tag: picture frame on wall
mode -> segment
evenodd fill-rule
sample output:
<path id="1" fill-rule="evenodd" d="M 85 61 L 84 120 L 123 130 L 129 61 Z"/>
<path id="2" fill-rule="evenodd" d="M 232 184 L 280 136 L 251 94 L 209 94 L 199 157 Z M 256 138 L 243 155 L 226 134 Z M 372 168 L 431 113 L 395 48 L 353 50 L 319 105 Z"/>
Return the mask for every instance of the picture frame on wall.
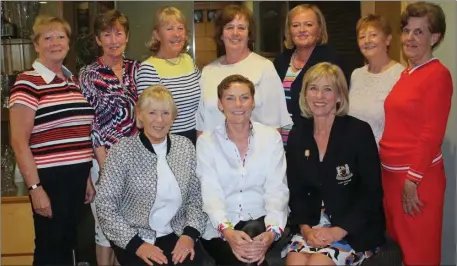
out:
<path id="1" fill-rule="evenodd" d="M 222 11 L 221 10 L 213 9 L 209 9 L 211 10 L 207 10 L 207 21 L 210 22 L 214 22 L 218 16 L 219 16 Z"/>
<path id="2" fill-rule="evenodd" d="M 201 10 L 194 10 L 194 23 L 202 23 L 203 21 L 203 11 Z"/>

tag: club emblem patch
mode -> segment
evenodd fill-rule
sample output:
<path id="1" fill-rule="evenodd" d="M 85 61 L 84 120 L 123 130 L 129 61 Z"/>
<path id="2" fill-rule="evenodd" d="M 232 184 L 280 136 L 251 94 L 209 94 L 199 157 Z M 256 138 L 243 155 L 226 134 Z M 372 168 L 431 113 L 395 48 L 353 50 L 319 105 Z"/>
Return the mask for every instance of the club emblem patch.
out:
<path id="1" fill-rule="evenodd" d="M 345 166 L 340 166 L 336 167 L 337 174 L 336 179 L 342 181 L 350 179 L 353 175 L 351 172 L 349 167 L 348 164 L 343 165 Z"/>

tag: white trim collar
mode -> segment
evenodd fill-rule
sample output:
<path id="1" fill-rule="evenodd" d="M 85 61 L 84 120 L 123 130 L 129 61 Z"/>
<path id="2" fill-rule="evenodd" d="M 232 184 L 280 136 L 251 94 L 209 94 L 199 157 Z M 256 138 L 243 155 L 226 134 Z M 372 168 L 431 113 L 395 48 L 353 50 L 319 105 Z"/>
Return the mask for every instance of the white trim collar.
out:
<path id="1" fill-rule="evenodd" d="M 409 68 L 408 70 L 408 74 L 412 74 L 414 71 L 423 66 L 435 60 L 437 60 L 437 58 L 433 57 L 431 59 L 423 63 L 412 68 Z"/>
<path id="2" fill-rule="evenodd" d="M 32 66 L 34 68 L 47 84 L 50 84 L 54 79 L 57 74 L 55 73 L 49 69 L 47 67 L 37 60 L 35 60 Z M 73 75 L 70 70 L 69 71 L 66 67 L 62 65 L 62 69 L 65 76 L 71 78 Z"/>

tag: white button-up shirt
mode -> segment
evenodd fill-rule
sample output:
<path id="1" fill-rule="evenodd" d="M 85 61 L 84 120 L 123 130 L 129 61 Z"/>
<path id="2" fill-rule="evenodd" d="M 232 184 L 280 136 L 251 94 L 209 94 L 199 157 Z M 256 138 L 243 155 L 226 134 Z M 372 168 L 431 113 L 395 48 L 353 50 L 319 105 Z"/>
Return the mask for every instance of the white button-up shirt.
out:
<path id="1" fill-rule="evenodd" d="M 219 237 L 222 229 L 235 226 L 239 221 L 245 221 L 265 216 L 265 224 L 267 231 L 282 232 L 286 224 L 288 212 L 289 189 L 287 185 L 285 156 L 281 137 L 276 129 L 254 122 L 252 126 L 252 132 L 249 142 L 248 151 L 243 162 L 236 145 L 228 138 L 225 125 L 217 127 L 213 130 L 205 131 L 197 140 L 197 175 L 200 179 L 202 187 L 203 209 L 208 215 L 210 221 L 202 238 L 209 239 Z"/>

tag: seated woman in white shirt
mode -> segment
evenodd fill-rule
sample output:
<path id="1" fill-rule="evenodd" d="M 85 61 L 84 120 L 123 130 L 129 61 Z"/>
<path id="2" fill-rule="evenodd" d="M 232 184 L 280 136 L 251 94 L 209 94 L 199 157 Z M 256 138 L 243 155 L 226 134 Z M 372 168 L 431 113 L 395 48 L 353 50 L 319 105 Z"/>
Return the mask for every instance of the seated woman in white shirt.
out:
<path id="1" fill-rule="evenodd" d="M 122 139 L 111 148 L 102 171 L 96 199 L 96 208 L 100 225 L 107 238 L 111 241 L 116 256 L 121 265 L 173 265 L 179 263 L 183 265 L 202 265 L 202 255 L 200 245 L 194 244 L 207 225 L 207 215 L 203 213 L 200 187 L 200 183 L 196 176 L 196 156 L 194 146 L 188 138 L 168 133 L 177 113 L 177 108 L 169 91 L 163 85 L 156 85 L 143 91 L 135 107 L 137 127 L 142 128 L 138 135 Z"/>
<path id="2" fill-rule="evenodd" d="M 256 263 L 260 265 L 266 265 L 265 254 L 273 242 L 280 238 L 287 222 L 289 192 L 286 179 L 286 165 L 281 136 L 275 128 L 251 121 L 251 114 L 254 107 L 254 84 L 246 78 L 240 75 L 232 75 L 225 78 L 217 87 L 218 103 L 219 110 L 225 115 L 225 123 L 211 130 L 205 131 L 197 140 L 197 175 L 201 181 L 202 187 L 203 209 L 208 215 L 210 221 L 203 236 L 202 243 L 209 255 L 213 257 L 218 265 L 233 265 L 245 263 Z M 254 234 L 252 229 L 259 231 Z"/>

